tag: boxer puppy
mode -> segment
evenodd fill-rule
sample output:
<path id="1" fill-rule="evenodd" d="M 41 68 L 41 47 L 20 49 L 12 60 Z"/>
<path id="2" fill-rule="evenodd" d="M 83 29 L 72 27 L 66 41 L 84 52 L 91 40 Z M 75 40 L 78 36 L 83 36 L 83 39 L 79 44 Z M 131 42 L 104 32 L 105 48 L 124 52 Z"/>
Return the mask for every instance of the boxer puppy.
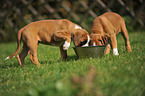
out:
<path id="1" fill-rule="evenodd" d="M 44 20 L 33 22 L 27 25 L 21 29 L 19 30 L 18 35 L 18 46 L 16 52 L 6 58 L 6 60 L 15 56 L 16 54 L 20 65 L 23 66 L 24 64 L 24 60 L 26 56 L 30 53 L 30 59 L 32 62 L 33 63 L 38 65 L 39 67 L 40 65 L 40 64 L 37 58 L 37 47 L 38 43 L 42 43 L 48 45 L 59 46 L 61 55 L 61 57 L 64 61 L 67 57 L 67 49 L 69 48 L 71 40 L 71 37 L 75 37 L 73 39 L 75 47 L 76 46 L 88 46 L 89 40 L 89 35 L 87 31 L 76 24 L 66 19 L 63 19 L 59 20 Z M 20 54 L 18 55 L 17 55 L 20 50 L 20 42 L 22 38 L 23 44 L 23 48 Z M 83 41 L 84 42 L 86 42 L 82 44 L 84 45 L 81 45 Z"/>
<path id="2" fill-rule="evenodd" d="M 125 23 L 124 19 L 118 14 L 111 12 L 107 12 L 102 15 L 98 17 L 97 16 L 93 22 L 93 26 L 92 27 L 90 36 L 91 40 L 91 45 L 93 45 L 93 46 L 106 44 L 108 43 L 108 39 L 112 40 L 111 41 L 112 46 L 113 50 L 113 55 L 119 55 L 117 47 L 117 43 L 116 36 L 119 32 L 122 32 L 122 35 L 125 41 L 125 45 L 127 49 L 128 52 L 132 52 L 129 40 L 129 38 Z M 108 44 L 107 47 L 106 53 L 107 55 L 110 51 L 110 44 Z"/>

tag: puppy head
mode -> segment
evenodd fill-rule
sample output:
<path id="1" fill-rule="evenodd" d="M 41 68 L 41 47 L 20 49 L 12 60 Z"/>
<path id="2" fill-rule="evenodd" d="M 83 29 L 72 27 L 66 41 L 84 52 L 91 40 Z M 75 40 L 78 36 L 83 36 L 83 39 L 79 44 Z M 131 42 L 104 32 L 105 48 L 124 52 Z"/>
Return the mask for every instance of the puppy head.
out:
<path id="1" fill-rule="evenodd" d="M 77 29 L 75 32 L 73 42 L 74 40 L 74 45 L 77 46 L 83 46 L 81 47 L 85 46 L 88 46 L 88 44 L 90 40 L 90 39 L 89 35 L 87 31 L 83 29 Z"/>
<path id="2" fill-rule="evenodd" d="M 102 41 L 102 36 L 101 35 L 91 34 L 90 37 L 91 38 L 90 45 L 94 46 L 98 45 L 102 45 L 103 39 Z"/>

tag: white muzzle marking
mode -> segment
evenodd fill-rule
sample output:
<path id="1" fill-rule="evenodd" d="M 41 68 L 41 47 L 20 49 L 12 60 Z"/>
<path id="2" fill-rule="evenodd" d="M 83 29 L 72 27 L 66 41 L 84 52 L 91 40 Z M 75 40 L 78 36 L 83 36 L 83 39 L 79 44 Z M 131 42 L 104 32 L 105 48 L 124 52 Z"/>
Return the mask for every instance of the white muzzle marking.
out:
<path id="1" fill-rule="evenodd" d="M 115 48 L 113 50 L 113 55 L 119 55 L 118 50 L 119 49 Z"/>
<path id="2" fill-rule="evenodd" d="M 88 40 L 87 38 L 87 43 L 81 47 L 84 47 L 89 46 L 90 38 L 88 34 L 87 36 Z"/>
<path id="3" fill-rule="evenodd" d="M 70 42 L 69 44 L 66 40 L 63 46 L 63 49 L 66 50 L 69 48 L 70 44 Z"/>
<path id="4" fill-rule="evenodd" d="M 93 46 L 96 46 L 96 43 L 94 41 Z"/>

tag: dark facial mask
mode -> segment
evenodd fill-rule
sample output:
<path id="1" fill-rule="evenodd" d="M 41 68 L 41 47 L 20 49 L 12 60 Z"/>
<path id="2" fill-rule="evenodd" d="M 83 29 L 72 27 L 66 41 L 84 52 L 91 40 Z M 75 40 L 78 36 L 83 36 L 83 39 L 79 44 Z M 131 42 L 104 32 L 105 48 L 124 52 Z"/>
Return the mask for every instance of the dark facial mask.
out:
<path id="1" fill-rule="evenodd" d="M 80 47 L 86 44 L 87 42 L 87 40 L 86 40 L 82 42 L 80 42 L 80 44 L 76 47 Z"/>

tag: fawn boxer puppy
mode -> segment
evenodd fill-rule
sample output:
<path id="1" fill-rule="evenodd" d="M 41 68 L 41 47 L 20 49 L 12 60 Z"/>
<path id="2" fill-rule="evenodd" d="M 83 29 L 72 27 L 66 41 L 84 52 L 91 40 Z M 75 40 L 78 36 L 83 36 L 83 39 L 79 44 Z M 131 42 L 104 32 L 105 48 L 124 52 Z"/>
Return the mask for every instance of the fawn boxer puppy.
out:
<path id="1" fill-rule="evenodd" d="M 71 21 L 64 19 L 60 19 L 62 20 L 45 20 L 33 22 L 27 25 L 21 29 L 19 30 L 18 35 L 18 46 L 16 52 L 6 58 L 7 59 L 8 59 L 15 56 L 16 54 L 20 65 L 23 66 L 25 57 L 30 53 L 30 59 L 32 62 L 33 63 L 38 65 L 39 67 L 40 65 L 39 61 L 38 63 L 37 54 L 37 48 L 38 42 L 41 43 L 49 45 L 58 46 L 59 46 L 61 55 L 61 58 L 65 60 L 67 57 L 67 49 L 69 48 L 71 40 L 71 37 L 75 38 L 74 39 L 74 45 L 77 46 L 88 46 L 89 39 L 89 35 L 87 31 L 76 24 L 71 22 Z M 23 48 L 20 54 L 18 55 L 17 55 L 20 50 L 20 42 L 21 38 L 23 42 Z"/>
<path id="2" fill-rule="evenodd" d="M 124 19 L 118 14 L 111 12 L 107 12 L 102 15 L 98 17 L 97 16 L 93 22 L 93 26 L 92 27 L 90 36 L 91 40 L 91 45 L 95 46 L 98 45 L 107 44 L 108 39 L 112 40 L 111 41 L 112 46 L 113 50 L 113 55 L 119 55 L 117 47 L 117 43 L 116 36 L 119 32 L 122 32 L 122 35 L 125 41 L 125 45 L 127 49 L 128 52 L 132 52 L 129 40 L 129 38 L 125 23 Z M 107 47 L 106 53 L 107 55 L 110 51 L 110 44 L 108 44 Z"/>

